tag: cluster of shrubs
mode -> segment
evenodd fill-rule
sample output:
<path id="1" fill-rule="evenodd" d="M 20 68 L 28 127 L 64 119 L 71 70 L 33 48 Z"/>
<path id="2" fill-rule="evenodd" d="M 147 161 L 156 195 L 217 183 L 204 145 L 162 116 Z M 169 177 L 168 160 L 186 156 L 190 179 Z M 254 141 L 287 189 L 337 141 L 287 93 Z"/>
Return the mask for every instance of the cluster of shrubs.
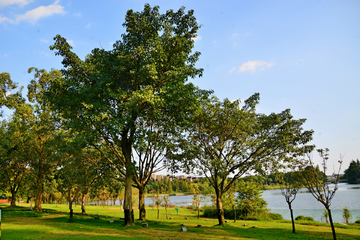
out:
<path id="1" fill-rule="evenodd" d="M 299 215 L 299 216 L 296 217 L 295 220 L 308 221 L 314 221 L 314 219 L 312 217 Z"/>
<path id="2" fill-rule="evenodd" d="M 252 214 L 248 214 L 240 209 L 236 209 L 236 219 L 239 220 L 283 220 L 283 218 L 281 214 L 275 213 L 271 213 L 267 211 L 264 211 Z M 205 206 L 201 209 L 203 209 L 203 217 L 210 218 L 217 218 L 217 211 L 216 207 L 212 206 Z M 234 219 L 234 210 L 232 209 L 224 209 L 224 217 L 227 219 Z"/>

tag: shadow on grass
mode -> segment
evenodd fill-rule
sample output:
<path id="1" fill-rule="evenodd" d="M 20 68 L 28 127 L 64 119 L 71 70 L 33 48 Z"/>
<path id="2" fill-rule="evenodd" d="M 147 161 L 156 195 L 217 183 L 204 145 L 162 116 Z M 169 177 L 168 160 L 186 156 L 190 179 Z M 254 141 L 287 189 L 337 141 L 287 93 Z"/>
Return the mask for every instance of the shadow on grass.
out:
<path id="1" fill-rule="evenodd" d="M 187 220 L 183 219 L 188 215 L 179 216 L 179 218 L 170 220 L 150 220 L 142 221 L 147 223 L 150 227 L 142 227 L 142 222 L 137 220 L 134 227 L 124 227 L 124 220 L 111 216 L 101 215 L 100 219 L 96 219 L 91 215 L 83 215 L 79 213 L 74 214 L 74 223 L 69 223 L 69 213 L 46 208 L 44 212 L 27 211 L 27 208 L 20 207 L 15 209 L 7 209 L 4 215 L 11 217 L 15 220 L 16 217 L 38 217 L 43 216 L 43 218 L 34 218 L 33 222 L 30 218 L 28 227 L 21 226 L 15 230 L 16 235 L 11 234 L 11 239 L 19 239 L 25 236 L 34 236 L 34 238 L 38 238 L 59 239 L 117 239 L 120 237 L 126 239 L 157 239 L 157 234 L 163 234 L 169 238 L 180 239 L 187 239 L 186 234 L 195 234 L 197 239 L 206 239 L 210 238 L 217 239 L 227 238 L 270 239 L 332 239 L 331 231 L 322 232 L 321 227 L 328 227 L 321 224 L 318 231 L 307 231 L 304 225 L 305 229 L 299 230 L 294 234 L 291 231 L 291 225 L 282 221 L 278 221 L 279 224 L 275 227 L 262 227 L 260 222 L 254 221 L 247 221 L 249 226 L 242 226 L 245 221 L 240 221 L 236 223 L 229 223 L 224 226 L 214 226 L 216 220 L 204 221 L 204 218 L 200 220 L 196 218 L 192 217 Z M 355 234 L 337 233 L 338 239 L 357 239 Z M 187 229 L 188 233 L 180 233 L 182 222 Z M 42 229 L 36 230 L 33 229 L 32 222 L 36 225 L 40 225 Z M 4 239 L 10 233 L 4 229 Z M 255 228 L 251 227 L 258 224 L 259 226 Z M 196 227 L 199 223 L 203 227 Z M 114 223 L 110 223 L 109 220 L 114 220 Z"/>

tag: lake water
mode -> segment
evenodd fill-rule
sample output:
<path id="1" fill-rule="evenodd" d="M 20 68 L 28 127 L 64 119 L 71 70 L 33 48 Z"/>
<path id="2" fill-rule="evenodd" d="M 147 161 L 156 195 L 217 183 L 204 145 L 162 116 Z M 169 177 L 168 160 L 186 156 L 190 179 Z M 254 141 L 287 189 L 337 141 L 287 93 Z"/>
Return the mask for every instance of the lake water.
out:
<path id="1" fill-rule="evenodd" d="M 360 184 L 352 184 L 340 183 L 331 204 L 330 209 L 331 209 L 334 222 L 345 222 L 342 216 L 344 205 L 350 210 L 352 216 L 349 222 L 353 222 L 360 218 Z M 312 217 L 315 221 L 324 222 L 326 221 L 322 217 L 324 210 L 324 206 L 319 202 L 305 189 L 301 189 L 292 203 L 292 207 L 295 217 L 299 215 L 308 216 Z M 267 201 L 269 210 L 274 213 L 278 213 L 282 215 L 284 219 L 290 220 L 290 212 L 284 197 L 280 190 L 268 190 L 263 192 L 262 197 Z M 169 197 L 170 202 L 178 206 L 184 206 L 191 205 L 193 195 L 185 195 L 181 196 L 173 196 Z M 210 205 L 212 204 L 209 197 L 204 201 L 202 201 L 202 205 Z M 148 205 L 153 203 L 152 198 L 146 198 L 144 203 Z"/>

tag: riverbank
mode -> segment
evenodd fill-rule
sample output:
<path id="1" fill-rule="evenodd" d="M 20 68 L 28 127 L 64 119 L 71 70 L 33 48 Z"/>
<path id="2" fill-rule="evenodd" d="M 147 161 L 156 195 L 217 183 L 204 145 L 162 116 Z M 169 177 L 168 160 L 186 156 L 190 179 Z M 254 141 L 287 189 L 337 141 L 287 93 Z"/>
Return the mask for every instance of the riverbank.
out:
<path id="1" fill-rule="evenodd" d="M 142 227 L 142 222 L 135 220 L 135 227 L 130 227 L 124 228 L 124 221 L 119 219 L 125 214 L 117 207 L 87 206 L 87 211 L 88 215 L 81 215 L 80 205 L 74 208 L 74 223 L 69 223 L 68 206 L 66 205 L 44 204 L 43 207 L 46 211 L 38 213 L 30 210 L 28 204 L 21 204 L 19 208 L 11 209 L 7 208 L 8 205 L 0 205 L 2 211 L 1 236 L 5 239 L 65 239 L 114 239 L 118 238 L 135 239 L 232 239 L 284 239 L 332 239 L 330 225 L 312 222 L 296 222 L 296 234 L 291 233 L 291 221 L 237 221 L 235 224 L 230 218 L 224 227 L 214 226 L 218 223 L 216 219 L 207 219 L 203 218 L 197 219 L 197 212 L 181 207 L 178 214 L 174 208 L 168 209 L 168 219 L 166 219 L 166 213 L 164 208 L 160 208 L 160 220 L 156 219 L 157 213 L 157 209 L 147 208 L 147 221 L 148 227 Z M 336 230 L 338 239 L 346 239 L 353 240 L 358 239 L 360 228 L 359 224 L 342 225 L 336 224 Z M 186 228 L 188 232 L 180 232 L 182 222 Z M 100 214 L 100 219 L 94 219 L 93 215 Z M 135 212 L 135 218 L 137 218 L 137 212 Z"/>

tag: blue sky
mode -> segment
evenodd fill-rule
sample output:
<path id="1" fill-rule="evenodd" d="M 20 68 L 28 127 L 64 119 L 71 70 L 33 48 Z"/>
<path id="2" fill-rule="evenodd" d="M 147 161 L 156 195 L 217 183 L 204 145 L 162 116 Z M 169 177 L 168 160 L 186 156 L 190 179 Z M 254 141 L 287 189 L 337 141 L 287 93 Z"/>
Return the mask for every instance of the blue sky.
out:
<path id="1" fill-rule="evenodd" d="M 204 68 L 204 74 L 202 78 L 190 80 L 201 88 L 214 90 L 216 96 L 222 99 L 245 99 L 257 92 L 261 93 L 258 111 L 264 113 L 279 112 L 290 107 L 294 118 L 307 118 L 305 129 L 315 130 L 313 143 L 319 148 L 330 148 L 329 175 L 335 167 L 340 154 L 344 155 L 343 169 L 347 168 L 351 160 L 360 157 L 360 1 L 343 0 L 339 1 L 292 0 L 280 1 L 270 0 L 256 1 L 203 1 L 199 0 L 185 1 L 90 1 L 60 0 L 55 1 L 25 0 L 0 0 L 0 72 L 9 72 L 13 80 L 26 87 L 32 77 L 26 72 L 29 67 L 61 69 L 61 59 L 48 49 L 55 35 L 59 34 L 66 38 L 73 47 L 73 51 L 83 59 L 94 47 L 110 50 L 114 42 L 120 39 L 124 29 L 122 25 L 127 9 L 142 11 L 144 4 L 159 5 L 161 13 L 169 9 L 177 10 L 184 5 L 187 10 L 193 9 L 198 22 L 202 25 L 195 43 L 195 50 L 202 53 L 197 66 Z M 318 156 L 313 154 L 314 161 L 319 162 Z"/>

